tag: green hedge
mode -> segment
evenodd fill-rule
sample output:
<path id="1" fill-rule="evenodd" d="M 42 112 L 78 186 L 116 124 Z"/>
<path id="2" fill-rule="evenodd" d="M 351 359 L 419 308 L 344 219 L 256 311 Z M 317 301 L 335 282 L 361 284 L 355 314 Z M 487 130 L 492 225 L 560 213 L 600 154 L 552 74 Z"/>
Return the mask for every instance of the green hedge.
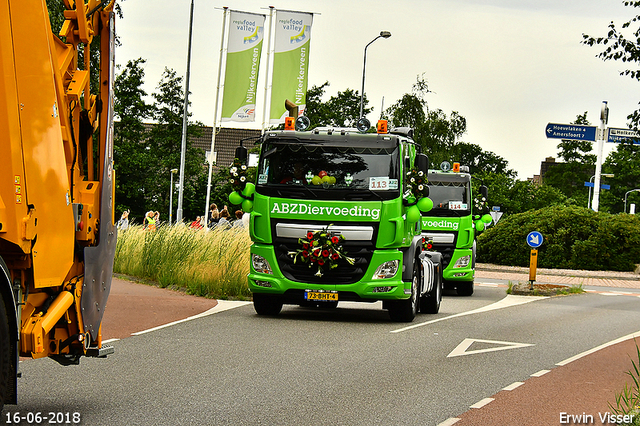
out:
<path id="1" fill-rule="evenodd" d="M 527 245 L 526 236 L 530 231 L 540 231 L 545 240 L 538 250 L 538 267 L 549 268 L 626 271 L 633 271 L 640 262 L 640 219 L 635 215 L 595 212 L 589 209 L 573 206 L 552 206 L 546 208 L 508 216 L 502 219 L 494 226 L 481 233 L 478 238 L 478 262 L 515 266 L 529 266 L 530 252 L 531 248 Z"/>

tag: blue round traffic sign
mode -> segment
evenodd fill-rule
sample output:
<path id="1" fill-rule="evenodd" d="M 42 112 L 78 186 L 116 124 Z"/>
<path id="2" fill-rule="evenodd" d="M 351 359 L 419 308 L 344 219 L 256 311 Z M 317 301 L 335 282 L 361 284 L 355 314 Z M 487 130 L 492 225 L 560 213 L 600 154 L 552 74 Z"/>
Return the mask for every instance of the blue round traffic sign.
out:
<path id="1" fill-rule="evenodd" d="M 530 247 L 535 248 L 539 247 L 542 243 L 543 241 L 543 237 L 541 233 L 537 231 L 531 231 L 527 236 L 527 243 Z"/>

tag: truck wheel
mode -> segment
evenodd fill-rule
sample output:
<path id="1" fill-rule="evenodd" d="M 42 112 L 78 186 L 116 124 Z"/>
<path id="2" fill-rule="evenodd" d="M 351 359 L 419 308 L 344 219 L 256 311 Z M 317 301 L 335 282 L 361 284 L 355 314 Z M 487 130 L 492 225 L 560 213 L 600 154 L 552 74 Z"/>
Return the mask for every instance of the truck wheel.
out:
<path id="1" fill-rule="evenodd" d="M 436 274 L 436 282 L 433 289 L 427 294 L 422 297 L 420 301 L 420 309 L 421 313 L 432 314 L 438 314 L 441 303 L 442 297 L 442 288 L 443 286 L 442 281 Z M 439 274 L 439 266 L 437 270 Z"/>
<path id="2" fill-rule="evenodd" d="M 419 304 L 418 289 L 418 285 L 420 278 L 420 272 L 417 260 L 414 265 L 411 289 L 411 294 L 410 299 L 394 301 L 389 301 L 388 306 L 389 315 L 393 321 L 400 322 L 409 322 L 413 321 L 418 312 Z"/>
<path id="3" fill-rule="evenodd" d="M 2 297 L 0 297 L 0 411 L 2 410 L 7 393 L 10 380 L 11 366 L 11 350 L 12 346 L 10 342 L 10 337 L 7 313 Z"/>
<path id="4" fill-rule="evenodd" d="M 474 292 L 474 281 L 469 281 L 471 282 L 458 282 L 456 285 L 456 291 L 459 296 L 471 296 Z"/>
<path id="5" fill-rule="evenodd" d="M 253 303 L 255 311 L 259 315 L 267 315 L 271 316 L 278 315 L 283 307 L 283 303 L 277 296 L 268 294 L 258 293 L 253 293 Z"/>

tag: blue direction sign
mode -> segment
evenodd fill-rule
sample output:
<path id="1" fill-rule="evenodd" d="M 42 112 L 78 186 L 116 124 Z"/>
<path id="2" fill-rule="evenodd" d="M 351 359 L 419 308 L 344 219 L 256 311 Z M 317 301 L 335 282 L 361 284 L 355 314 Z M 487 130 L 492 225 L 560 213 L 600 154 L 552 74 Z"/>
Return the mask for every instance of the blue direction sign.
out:
<path id="1" fill-rule="evenodd" d="M 592 182 L 584 182 L 584 186 L 589 187 L 595 187 L 594 183 Z M 601 184 L 601 189 L 611 190 L 610 189 L 610 185 L 606 184 Z"/>
<path id="2" fill-rule="evenodd" d="M 640 135 L 639 133 L 629 129 L 617 128 L 608 128 L 607 137 L 607 142 L 618 143 L 626 141 L 631 141 L 635 144 L 640 144 Z"/>
<path id="3" fill-rule="evenodd" d="M 551 138 L 573 140 L 596 141 L 597 126 L 589 126 L 566 124 L 562 124 L 548 123 L 545 132 L 547 138 Z"/>
<path id="4" fill-rule="evenodd" d="M 543 242 L 543 238 L 542 234 L 538 231 L 531 231 L 527 236 L 527 243 L 530 247 L 534 248 L 538 248 L 542 243 Z"/>

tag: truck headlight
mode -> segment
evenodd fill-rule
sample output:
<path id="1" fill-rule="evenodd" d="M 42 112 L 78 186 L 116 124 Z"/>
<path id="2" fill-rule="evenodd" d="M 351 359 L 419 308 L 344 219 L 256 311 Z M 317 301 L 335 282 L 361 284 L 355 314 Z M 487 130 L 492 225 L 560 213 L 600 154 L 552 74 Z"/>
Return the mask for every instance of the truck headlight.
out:
<path id="1" fill-rule="evenodd" d="M 263 257 L 259 255 L 253 253 L 252 258 L 252 265 L 255 271 L 260 273 L 269 274 L 273 274 L 271 267 L 268 261 Z"/>
<path id="2" fill-rule="evenodd" d="M 467 255 L 460 258 L 456 261 L 453 267 L 454 268 L 464 268 L 468 266 L 470 262 L 471 258 L 471 255 Z"/>
<path id="3" fill-rule="evenodd" d="M 372 279 L 378 279 L 393 278 L 396 274 L 398 270 L 399 262 L 397 259 L 392 261 L 388 261 L 383 263 L 378 267 L 373 275 Z"/>

